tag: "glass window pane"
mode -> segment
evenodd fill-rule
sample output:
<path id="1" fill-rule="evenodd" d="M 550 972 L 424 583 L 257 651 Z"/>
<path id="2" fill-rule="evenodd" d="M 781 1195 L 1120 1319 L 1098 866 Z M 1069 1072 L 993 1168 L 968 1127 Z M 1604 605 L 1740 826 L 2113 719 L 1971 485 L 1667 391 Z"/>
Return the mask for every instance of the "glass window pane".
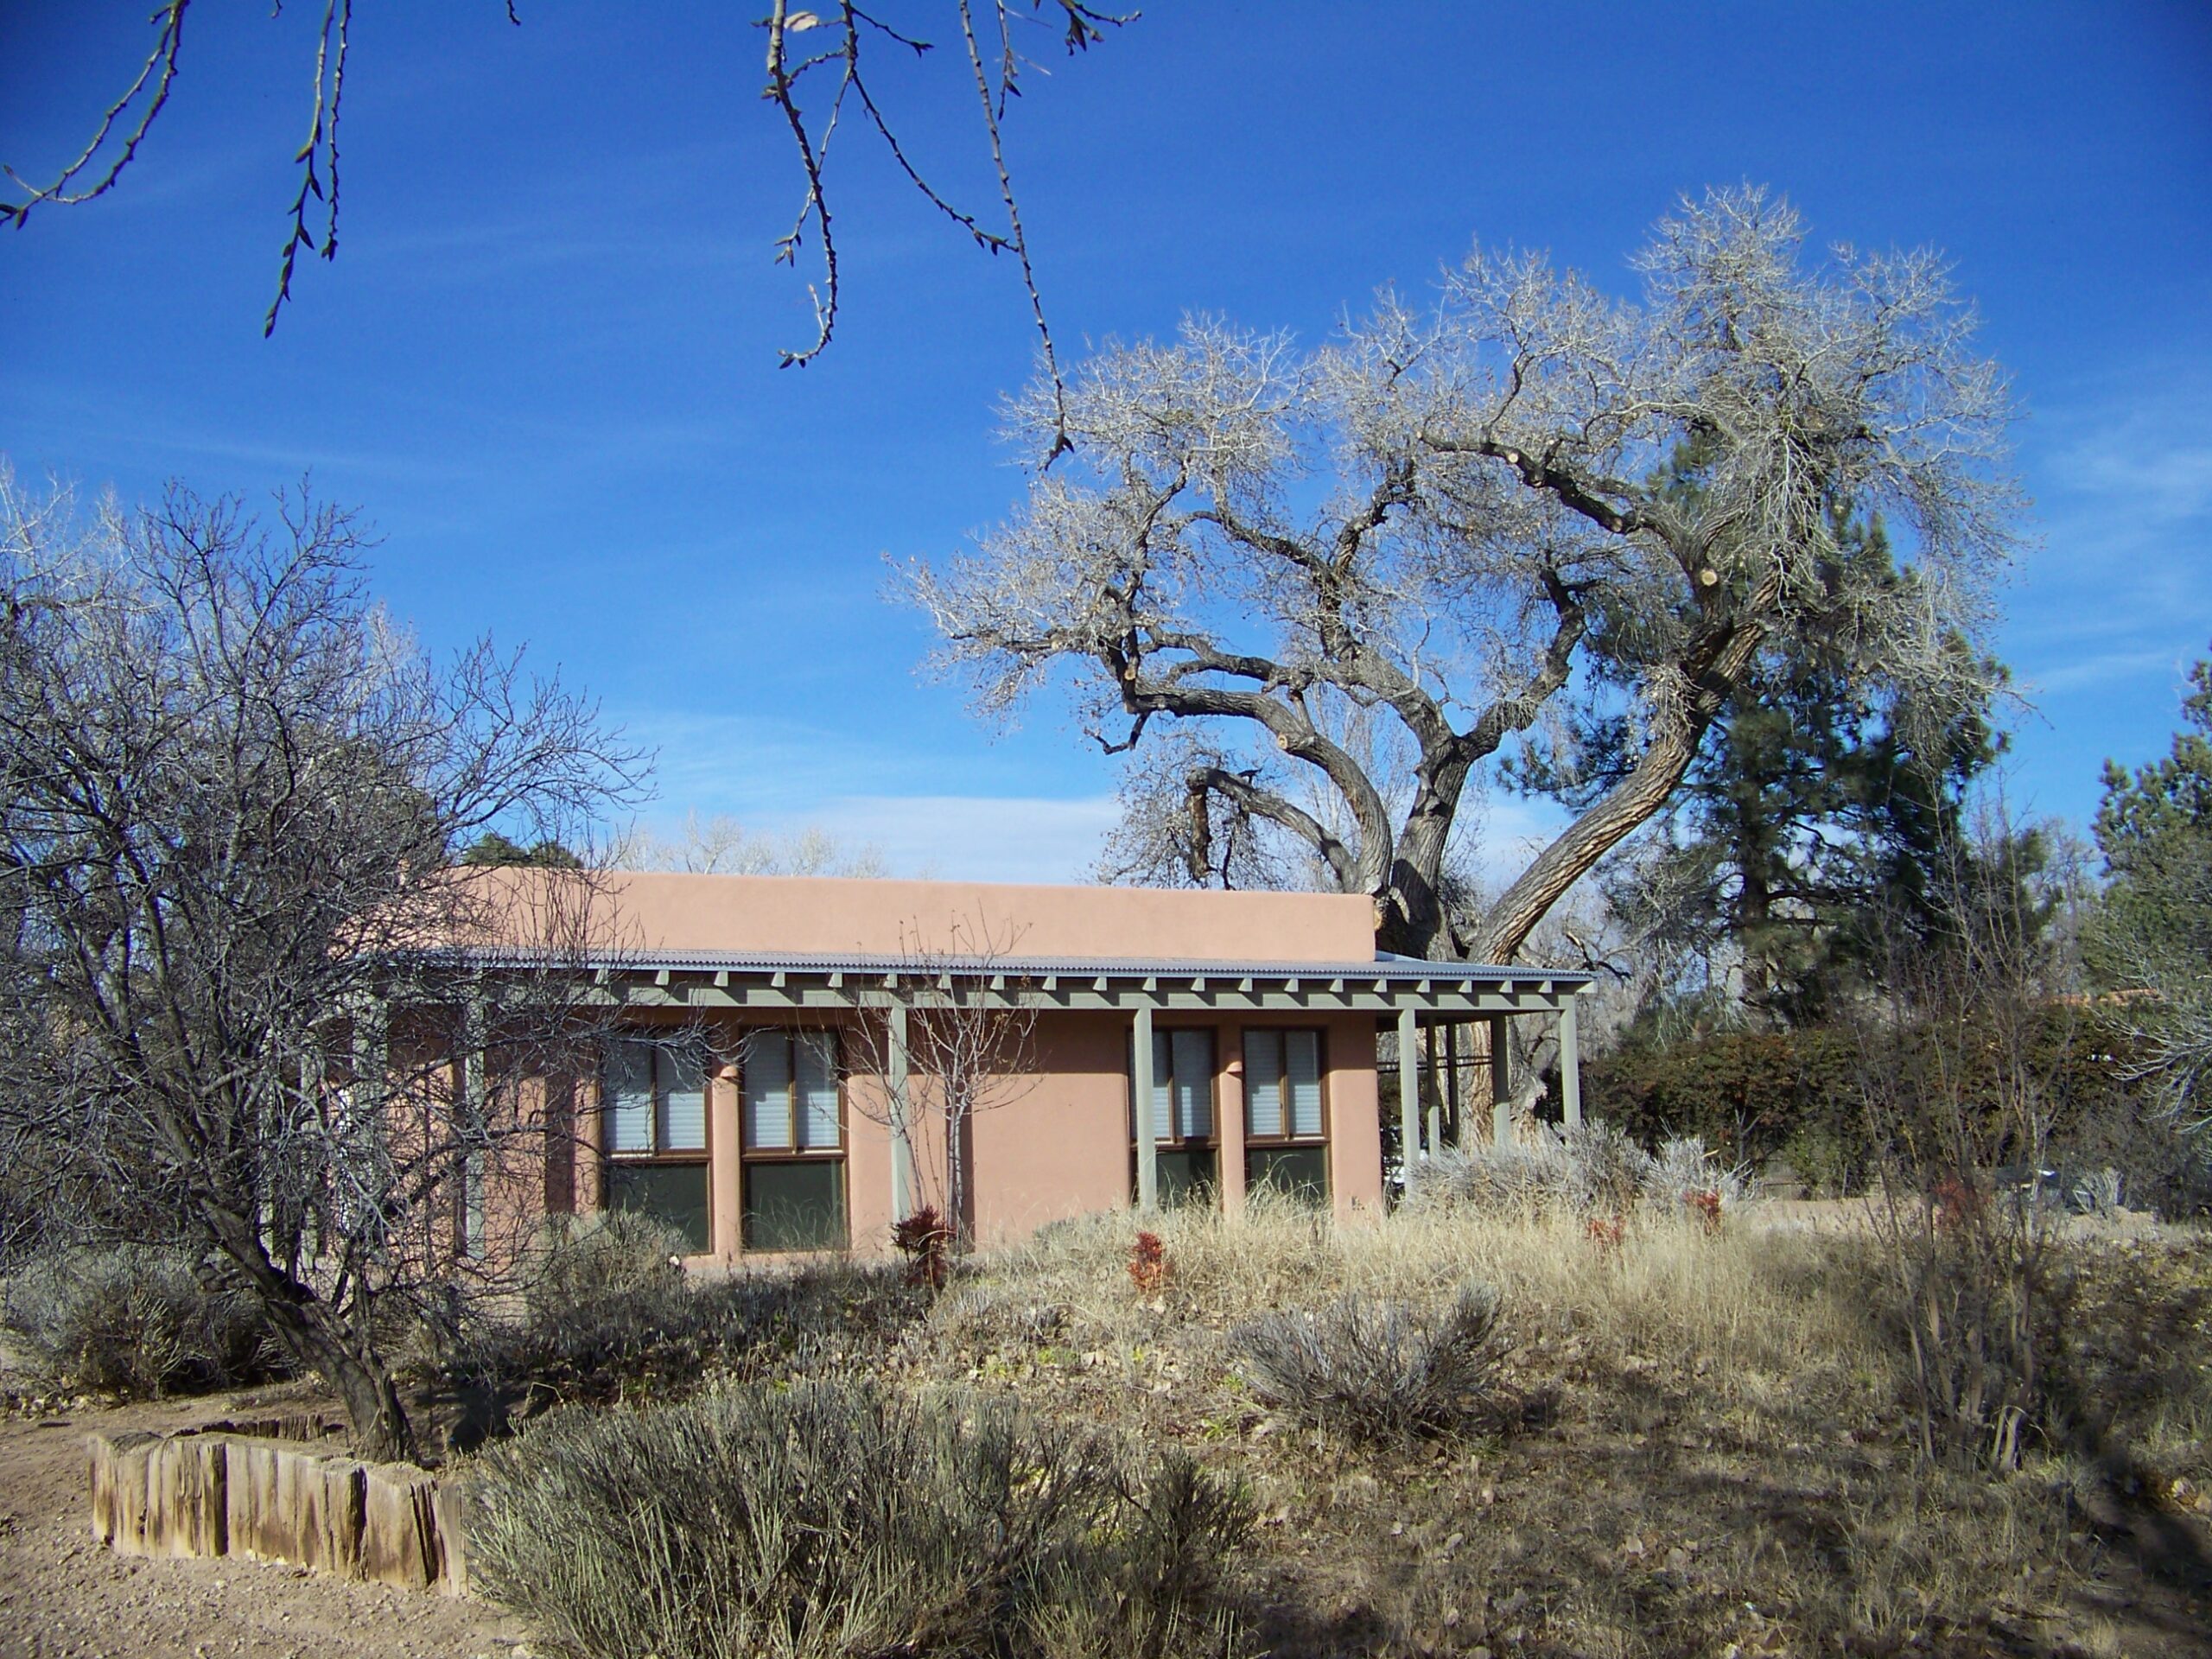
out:
<path id="1" fill-rule="evenodd" d="M 1177 1133 L 1185 1139 L 1205 1140 L 1211 1137 L 1212 1033 L 1204 1030 L 1179 1030 L 1173 1033 L 1174 1128 Z"/>
<path id="2" fill-rule="evenodd" d="M 1157 1154 L 1157 1201 L 1166 1208 L 1211 1205 L 1217 1201 L 1217 1187 L 1215 1151 L 1209 1147 L 1182 1150 L 1163 1151 Z"/>
<path id="3" fill-rule="evenodd" d="M 788 1033 L 757 1030 L 747 1036 L 743 1053 L 744 1129 L 746 1146 L 752 1148 L 787 1149 L 792 1146 L 791 1075 L 791 1046 Z"/>
<path id="4" fill-rule="evenodd" d="M 1311 1030 L 1286 1033 L 1284 1040 L 1291 1135 L 1300 1137 L 1319 1137 L 1323 1133 L 1319 1033 Z"/>
<path id="5" fill-rule="evenodd" d="M 1253 1148 L 1248 1155 L 1247 1168 L 1248 1190 L 1255 1192 L 1271 1192 L 1298 1201 L 1317 1205 L 1327 1202 L 1326 1150 L 1319 1147 L 1271 1147 Z"/>
<path id="6" fill-rule="evenodd" d="M 835 1149 L 840 1143 L 836 1038 L 833 1033 L 823 1032 L 801 1033 L 798 1041 L 798 1093 L 801 1104 L 802 1147 L 813 1150 Z"/>
<path id="7" fill-rule="evenodd" d="M 705 1078 L 702 1062 L 697 1053 L 664 1047 L 657 1052 L 659 1083 L 662 1131 L 658 1147 L 664 1151 L 702 1151 L 706 1145 Z"/>
<path id="8" fill-rule="evenodd" d="M 612 1153 L 649 1153 L 652 1151 L 653 1112 L 652 1052 L 649 1046 L 633 1041 L 618 1041 L 608 1046 L 604 1069 L 604 1098 L 607 1109 L 607 1150 Z"/>
<path id="9" fill-rule="evenodd" d="M 749 1162 L 746 1166 L 742 1230 L 745 1247 L 757 1251 L 841 1249 L 846 1242 L 842 1160 L 810 1160 L 789 1162 Z"/>
<path id="10" fill-rule="evenodd" d="M 708 1171 L 704 1163 L 617 1163 L 607 1167 L 607 1206 L 643 1214 L 683 1234 L 688 1252 L 704 1255 L 710 1248 L 708 1216 Z"/>
<path id="11" fill-rule="evenodd" d="M 1252 1030 L 1244 1034 L 1245 1094 L 1248 1135 L 1273 1139 L 1283 1134 L 1282 1090 L 1282 1037 L 1277 1031 Z"/>

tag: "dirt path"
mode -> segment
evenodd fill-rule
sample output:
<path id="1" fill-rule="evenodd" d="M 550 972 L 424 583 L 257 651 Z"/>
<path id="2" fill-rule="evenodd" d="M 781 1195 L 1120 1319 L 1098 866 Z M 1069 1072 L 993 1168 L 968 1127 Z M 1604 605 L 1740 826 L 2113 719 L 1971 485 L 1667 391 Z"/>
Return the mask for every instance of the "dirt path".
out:
<path id="1" fill-rule="evenodd" d="M 510 1659 L 523 1640 L 511 1622 L 481 1605 L 432 1594 L 341 1581 L 295 1569 L 238 1560 L 151 1560 L 118 1555 L 94 1543 L 89 1532 L 84 1438 L 90 1430 L 173 1428 L 235 1415 L 276 1399 L 296 1408 L 312 1396 L 296 1388 L 127 1407 L 0 1416 L 0 1659 Z"/>

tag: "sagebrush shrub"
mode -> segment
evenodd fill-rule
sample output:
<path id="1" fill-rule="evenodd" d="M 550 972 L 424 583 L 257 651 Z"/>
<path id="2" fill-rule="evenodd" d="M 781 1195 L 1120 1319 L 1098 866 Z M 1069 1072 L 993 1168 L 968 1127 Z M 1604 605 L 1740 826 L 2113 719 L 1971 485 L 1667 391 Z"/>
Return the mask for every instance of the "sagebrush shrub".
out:
<path id="1" fill-rule="evenodd" d="M 892 1339 L 917 1313 L 896 1270 L 832 1260 L 791 1272 L 695 1279 L 680 1264 L 682 1235 L 630 1211 L 608 1211 L 548 1226 L 518 1268 L 519 1297 L 480 1313 L 451 1342 L 421 1362 L 432 1376 L 518 1393 L 540 1406 L 550 1398 L 610 1398 L 638 1390 L 688 1393 L 711 1374 L 734 1373 L 748 1376 L 847 1363 Z"/>
<path id="2" fill-rule="evenodd" d="M 1560 1207 L 1583 1216 L 1622 1216 L 1643 1206 L 1665 1214 L 1705 1216 L 1703 1195 L 1710 1195 L 1723 1211 L 1732 1209 L 1748 1196 L 1742 1173 L 1721 1165 L 1700 1141 L 1688 1136 L 1668 1140 L 1655 1156 L 1611 1124 L 1589 1121 L 1570 1128 L 1543 1126 L 1531 1141 L 1499 1147 L 1484 1142 L 1440 1149 L 1413 1166 L 1407 1199 L 1416 1205 L 1524 1212 Z"/>
<path id="3" fill-rule="evenodd" d="M 523 1261 L 519 1271 L 525 1315 L 534 1325 L 555 1330 L 613 1316 L 631 1319 L 670 1313 L 688 1299 L 690 1285 L 679 1259 L 689 1248 L 678 1231 L 632 1211 L 604 1210 L 580 1218 L 556 1217 L 546 1225 Z"/>
<path id="4" fill-rule="evenodd" d="M 1347 1296 L 1319 1310 L 1269 1313 L 1239 1327 L 1232 1338 L 1246 1381 L 1261 1400 L 1349 1439 L 1388 1443 L 1453 1433 L 1493 1413 L 1501 1350 L 1497 1332 L 1500 1296 L 1492 1286 L 1463 1286 L 1447 1308 L 1432 1316 L 1395 1299 Z"/>
<path id="5" fill-rule="evenodd" d="M 139 1244 L 67 1251 L 35 1260 L 8 1280 L 3 1322 L 33 1372 L 54 1386 L 143 1395 L 223 1387 L 262 1379 L 283 1370 L 282 1352 L 258 1306 L 245 1292 L 202 1283 L 191 1255 L 175 1249 Z"/>
<path id="6" fill-rule="evenodd" d="M 470 1533 L 472 1573 L 544 1639 L 579 1652 L 677 1659 L 817 1659 L 866 1654 L 1039 1656 L 1071 1650 L 1155 1659 L 1185 1649 L 1211 1627 L 1212 1578 L 1249 1524 L 1243 1500 L 1180 1457 L 1154 1459 L 1096 1431 L 1035 1421 L 1005 1400 L 957 1391 L 909 1397 L 877 1383 L 805 1382 L 728 1387 L 675 1406 L 557 1414 L 486 1456 L 475 1490 L 479 1516 Z"/>

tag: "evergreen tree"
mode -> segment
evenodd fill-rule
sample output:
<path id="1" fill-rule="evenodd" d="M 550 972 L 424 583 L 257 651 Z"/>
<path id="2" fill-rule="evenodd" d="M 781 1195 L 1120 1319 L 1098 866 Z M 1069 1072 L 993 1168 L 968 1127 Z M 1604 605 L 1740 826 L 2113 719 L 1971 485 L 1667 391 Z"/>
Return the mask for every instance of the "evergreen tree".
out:
<path id="1" fill-rule="evenodd" d="M 2158 1073 L 2187 1116 L 2201 1124 L 2206 1118 L 2201 1084 L 2212 1063 L 2212 660 L 2199 660 L 2190 672 L 2193 690 L 2183 701 L 2184 728 L 2174 735 L 2168 757 L 2129 772 L 2113 761 L 2106 764 L 2103 798 L 2093 828 L 2111 877 L 2090 941 L 2091 963 L 2107 986 L 2129 995 L 2122 1007 Z"/>
<path id="2" fill-rule="evenodd" d="M 1956 883 L 1937 879 L 1965 842 L 1960 818 L 1965 788 L 2001 751 L 1986 696 L 1942 707 L 1906 697 L 1876 642 L 1841 627 L 1807 626 L 1753 663 L 1739 692 L 1713 724 L 1658 832 L 1606 880 L 1607 897 L 1633 931 L 1671 965 L 1659 998 L 1693 1028 L 1740 1022 L 1818 1024 L 1872 967 L 1878 953 L 1938 933 Z M 1828 529 L 1833 554 L 1800 602 L 1817 612 L 1827 592 L 1879 587 L 1909 606 L 1916 576 L 1897 567 L 1882 522 L 1839 506 Z M 1570 780 L 1524 760 L 1514 781 L 1573 804 L 1607 788 L 1633 737 L 1624 727 L 1584 754 L 1582 771 Z M 1672 492 L 1694 498 L 1704 458 L 1690 443 L 1674 460 Z M 1942 677 L 1950 684 L 2002 684 L 2002 666 L 1985 659 L 1971 672 Z M 1963 656 L 1972 648 L 1955 636 L 1943 648 Z"/>
<path id="3" fill-rule="evenodd" d="M 463 850 L 460 861 L 466 867 L 520 867 L 567 868 L 581 868 L 582 861 L 577 855 L 557 840 L 545 839 L 526 847 L 494 830 L 485 832 Z"/>

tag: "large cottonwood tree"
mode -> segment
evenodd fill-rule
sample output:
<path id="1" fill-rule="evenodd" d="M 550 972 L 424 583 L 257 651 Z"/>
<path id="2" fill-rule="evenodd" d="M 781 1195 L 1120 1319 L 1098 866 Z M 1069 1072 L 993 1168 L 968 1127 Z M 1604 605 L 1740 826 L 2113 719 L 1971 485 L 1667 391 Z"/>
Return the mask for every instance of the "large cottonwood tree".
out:
<path id="1" fill-rule="evenodd" d="M 1374 896 L 1382 945 L 1418 955 L 1510 960 L 1548 909 L 1610 849 L 1665 805 L 1759 656 L 1811 638 L 1934 717 L 1972 702 L 1983 581 L 2006 553 L 2014 493 L 2001 469 L 2008 408 L 2003 375 L 1973 349 L 1974 321 L 1934 253 L 1808 252 L 1799 215 L 1759 189 L 1686 200 L 1637 258 L 1643 293 L 1623 300 L 1538 257 L 1479 247 L 1423 310 L 1390 296 L 1321 349 L 1202 319 L 1169 344 L 1109 345 L 1059 390 L 1047 378 L 1013 405 L 1013 430 L 1039 457 L 1019 514 L 964 555 L 900 574 L 943 637 L 938 665 L 971 678 L 982 712 L 1002 719 L 1065 671 L 1091 733 L 1108 751 L 1142 754 L 1166 726 L 1192 724 L 1183 764 L 1143 771 L 1153 789 L 1132 805 L 1161 855 L 1154 879 L 1233 880 L 1256 846 L 1287 843 L 1337 887 Z M 1447 902 L 1447 854 L 1471 780 L 1517 742 L 1558 779 L 1587 782 L 1584 755 L 1602 750 L 1616 772 L 1502 893 L 1473 911 Z M 1905 574 L 1875 582 L 1838 548 L 1835 526 L 1853 513 L 1884 517 Z M 1064 429 L 1077 453 L 1051 461 Z"/>

